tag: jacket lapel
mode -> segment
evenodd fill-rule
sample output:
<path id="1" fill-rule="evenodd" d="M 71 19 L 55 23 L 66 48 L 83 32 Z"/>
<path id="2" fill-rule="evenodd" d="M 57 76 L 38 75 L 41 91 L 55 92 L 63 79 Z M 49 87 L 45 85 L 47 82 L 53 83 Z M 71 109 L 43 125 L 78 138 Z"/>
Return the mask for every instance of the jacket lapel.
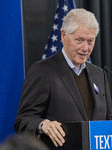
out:
<path id="1" fill-rule="evenodd" d="M 98 107 L 97 109 L 98 106 L 98 103 L 99 101 L 96 93 L 94 88 L 93 83 L 95 83 L 96 82 L 97 84 L 97 79 L 95 77 L 95 73 L 90 64 L 88 63 L 86 63 L 86 68 L 88 76 L 88 81 L 89 79 L 90 86 L 94 101 L 94 107 L 93 111 L 92 120 L 95 120 L 97 117 L 98 112 L 97 114 Z M 94 73 L 94 77 L 93 75 Z M 96 75 L 97 77 L 97 74 Z"/>
<path id="2" fill-rule="evenodd" d="M 57 63 L 57 70 L 62 81 L 65 86 L 70 94 L 71 94 L 72 97 L 77 106 L 78 109 L 85 121 L 89 121 L 88 120 L 84 107 L 80 94 L 75 81 L 71 70 L 63 56 L 62 52 L 60 52 L 56 55 L 55 59 Z"/>

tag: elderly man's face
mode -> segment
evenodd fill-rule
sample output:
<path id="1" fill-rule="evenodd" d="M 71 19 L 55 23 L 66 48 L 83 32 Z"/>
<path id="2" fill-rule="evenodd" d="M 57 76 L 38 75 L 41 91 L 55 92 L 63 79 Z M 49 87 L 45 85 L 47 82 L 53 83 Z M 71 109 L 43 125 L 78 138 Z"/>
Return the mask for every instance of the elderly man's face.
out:
<path id="1" fill-rule="evenodd" d="M 95 43 L 96 33 L 95 35 L 95 30 L 93 29 L 82 26 L 80 26 L 74 33 L 67 35 L 66 34 L 64 30 L 62 30 L 61 35 L 62 41 L 64 46 L 64 50 L 69 59 L 70 59 L 75 66 L 80 68 L 80 65 L 86 62 L 86 61 L 89 57 L 93 49 Z"/>

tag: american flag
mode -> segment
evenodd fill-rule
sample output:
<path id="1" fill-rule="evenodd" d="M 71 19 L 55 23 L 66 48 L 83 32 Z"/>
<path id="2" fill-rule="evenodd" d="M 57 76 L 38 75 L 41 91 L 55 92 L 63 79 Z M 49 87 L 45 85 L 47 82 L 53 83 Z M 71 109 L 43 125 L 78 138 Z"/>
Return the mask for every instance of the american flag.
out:
<path id="1" fill-rule="evenodd" d="M 61 40 L 61 32 L 60 30 L 62 25 L 63 19 L 71 9 L 75 9 L 76 7 L 74 0 L 59 0 L 54 18 L 54 23 L 53 25 L 51 34 L 49 38 L 46 47 L 45 45 L 45 50 L 43 55 L 42 58 L 43 59 L 47 58 L 54 55 L 60 50 L 61 50 L 63 46 Z"/>

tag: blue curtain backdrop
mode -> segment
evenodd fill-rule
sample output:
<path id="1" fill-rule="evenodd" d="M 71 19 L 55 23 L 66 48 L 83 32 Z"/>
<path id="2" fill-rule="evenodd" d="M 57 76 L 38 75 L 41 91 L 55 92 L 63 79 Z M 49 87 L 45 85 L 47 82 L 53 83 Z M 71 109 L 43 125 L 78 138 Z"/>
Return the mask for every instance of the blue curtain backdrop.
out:
<path id="1" fill-rule="evenodd" d="M 0 0 L 0 142 L 1 142 L 8 136 L 15 134 L 14 129 L 14 122 L 17 111 L 18 105 L 20 98 L 22 88 L 22 84 L 24 79 L 24 75 L 23 56 L 22 35 L 22 31 L 21 14 L 21 4 L 20 0 Z"/>

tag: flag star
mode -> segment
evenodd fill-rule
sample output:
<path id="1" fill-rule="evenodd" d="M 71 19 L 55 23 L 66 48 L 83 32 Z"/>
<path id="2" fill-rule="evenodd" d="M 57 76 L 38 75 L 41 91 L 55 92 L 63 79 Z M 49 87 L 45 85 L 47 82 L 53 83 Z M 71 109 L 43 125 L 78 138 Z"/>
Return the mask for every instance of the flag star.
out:
<path id="1" fill-rule="evenodd" d="M 68 9 L 68 8 L 65 4 L 64 7 L 61 9 L 64 9 L 64 12 L 69 10 Z"/>
<path id="2" fill-rule="evenodd" d="M 57 41 L 57 36 L 53 35 L 51 39 L 54 41 L 52 42 Z"/>
<path id="3" fill-rule="evenodd" d="M 57 10 L 59 8 L 59 4 L 57 4 Z"/>
<path id="4" fill-rule="evenodd" d="M 48 47 L 48 43 L 45 47 L 45 51 Z"/>
<path id="5" fill-rule="evenodd" d="M 54 20 L 58 19 L 58 14 L 55 14 L 54 18 L 56 19 Z"/>
<path id="6" fill-rule="evenodd" d="M 62 39 L 60 42 L 63 44 Z"/>
<path id="7" fill-rule="evenodd" d="M 53 27 L 54 32 L 56 30 L 58 30 L 58 25 L 54 24 Z"/>
<path id="8" fill-rule="evenodd" d="M 62 18 L 62 22 L 63 21 L 65 16 Z"/>
<path id="9" fill-rule="evenodd" d="M 52 49 L 52 53 L 55 52 L 57 52 L 56 48 L 58 47 L 52 46 L 51 51 Z"/>
<path id="10" fill-rule="evenodd" d="M 46 55 L 44 54 L 42 57 L 42 59 L 46 59 Z"/>

